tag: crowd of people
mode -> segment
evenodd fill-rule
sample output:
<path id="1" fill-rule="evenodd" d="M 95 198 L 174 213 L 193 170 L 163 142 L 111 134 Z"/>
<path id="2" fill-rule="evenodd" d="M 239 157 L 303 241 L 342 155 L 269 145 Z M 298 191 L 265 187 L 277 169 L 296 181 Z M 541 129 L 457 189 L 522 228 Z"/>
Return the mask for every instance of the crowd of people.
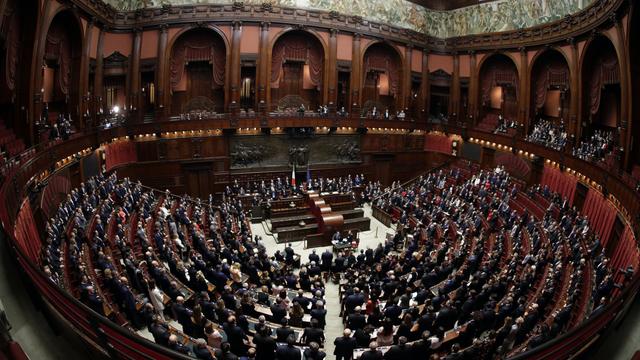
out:
<path id="1" fill-rule="evenodd" d="M 606 304 L 616 286 L 607 258 L 596 236 L 589 229 L 588 221 L 562 199 L 548 193 L 550 205 L 541 219 L 535 218 L 526 211 L 520 214 L 510 207 L 510 201 L 524 195 L 501 168 L 490 172 L 482 171 L 470 177 L 455 169 L 433 173 L 420 178 L 409 187 L 394 187 L 388 195 L 376 201 L 376 205 L 390 213 L 397 208 L 399 231 L 376 249 L 363 251 L 347 271 L 343 301 L 345 318 L 350 331 L 356 331 L 359 347 L 366 346 L 375 333 L 375 346 L 385 345 L 397 348 L 407 348 L 407 340 L 412 346 L 400 352 L 422 358 L 436 358 L 444 352 L 447 359 L 500 358 L 516 352 L 535 347 L 559 335 L 592 311 L 596 311 Z M 585 277 L 586 272 L 595 273 L 595 280 Z M 457 336 L 449 336 L 454 329 Z"/>
<path id="2" fill-rule="evenodd" d="M 49 141 L 58 140 L 68 140 L 71 134 L 72 130 L 71 122 L 71 118 L 70 114 L 65 115 L 61 113 L 57 117 L 55 122 L 51 126 L 49 133 Z"/>
<path id="3" fill-rule="evenodd" d="M 564 123 L 562 121 L 558 124 L 545 119 L 540 119 L 537 124 L 535 124 L 531 133 L 527 136 L 527 140 L 559 151 L 563 150 L 567 142 L 567 134 L 564 127 Z"/>
<path id="4" fill-rule="evenodd" d="M 370 111 L 366 112 L 366 117 L 370 119 L 389 120 L 394 120 L 396 119 L 400 121 L 405 121 L 407 116 L 405 110 L 403 109 L 395 112 L 395 114 L 387 108 L 383 111 L 378 110 L 376 106 L 373 106 Z"/>
<path id="5" fill-rule="evenodd" d="M 74 294 L 96 312 L 118 321 L 120 315 L 134 329 L 147 328 L 155 341 L 174 350 L 203 359 L 229 359 L 233 356 L 256 356 L 259 360 L 267 351 L 261 347 L 273 347 L 274 354 L 298 351 L 310 359 L 320 359 L 326 311 L 324 307 L 324 283 L 313 265 L 293 271 L 295 253 L 290 247 L 269 257 L 259 238 L 252 238 L 244 211 L 238 201 L 230 199 L 219 205 L 175 197 L 168 192 L 160 196 L 126 179 L 119 183 L 115 175 L 92 178 L 70 193 L 46 228 L 46 243 L 42 252 L 42 267 L 52 281 Z M 304 330 L 295 336 L 290 323 Z M 184 337 L 192 339 L 189 346 L 184 346 Z M 172 320 L 180 324 L 180 329 L 172 328 Z M 265 314 L 258 312 L 259 307 L 270 309 Z M 269 340 L 271 332 L 278 334 L 278 338 Z M 287 345 L 275 347 L 275 339 Z"/>
<path id="6" fill-rule="evenodd" d="M 506 134 L 518 128 L 519 124 L 518 122 L 512 119 L 508 119 L 504 118 L 501 114 L 498 117 L 498 123 L 494 132 L 495 133 L 499 133 Z"/>
<path id="7" fill-rule="evenodd" d="M 360 359 L 400 359 L 406 357 L 441 359 L 501 358 L 518 351 L 533 348 L 561 334 L 589 314 L 607 304 L 616 285 L 606 257 L 587 220 L 562 199 L 541 188 L 530 188 L 529 195 L 540 193 L 550 204 L 541 219 L 510 206 L 520 196 L 527 196 L 502 168 L 486 171 L 456 166 L 428 173 L 405 187 L 397 183 L 384 190 L 379 183 L 365 183 L 364 176 L 330 179 L 312 179 L 307 186 L 320 191 L 351 191 L 355 185 L 363 187 L 368 200 L 388 214 L 396 213 L 397 231 L 374 249 L 312 252 L 303 264 L 290 245 L 270 256 L 258 236 L 253 236 L 239 195 L 254 193 L 263 198 L 286 198 L 296 191 L 286 178 L 229 186 L 221 203 L 155 192 L 129 180 L 100 175 L 74 188 L 46 226 L 46 240 L 42 253 L 42 267 L 51 280 L 73 294 L 98 313 L 139 330 L 146 329 L 155 342 L 200 359 L 324 359 L 326 341 L 333 341 L 336 359 L 352 359 L 356 352 Z M 323 329 L 327 322 L 324 280 L 330 273 L 340 280 L 344 335 L 328 340 Z"/>
<path id="8" fill-rule="evenodd" d="M 579 146 L 578 146 L 573 149 L 573 156 L 574 156 L 586 161 L 603 161 L 607 155 L 613 151 L 614 138 L 613 131 L 595 130 L 593 135 L 582 141 Z"/>

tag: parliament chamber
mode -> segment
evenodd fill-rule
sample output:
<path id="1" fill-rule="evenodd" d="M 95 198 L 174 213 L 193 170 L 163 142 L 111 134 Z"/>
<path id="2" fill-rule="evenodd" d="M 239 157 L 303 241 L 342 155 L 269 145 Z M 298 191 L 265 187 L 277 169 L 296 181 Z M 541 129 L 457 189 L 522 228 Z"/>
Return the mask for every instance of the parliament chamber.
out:
<path id="1" fill-rule="evenodd" d="M 629 0 L 0 0 L 0 359 L 215 359 L 219 360 L 426 359 L 640 359 L 639 292 L 640 277 L 640 2 Z"/>

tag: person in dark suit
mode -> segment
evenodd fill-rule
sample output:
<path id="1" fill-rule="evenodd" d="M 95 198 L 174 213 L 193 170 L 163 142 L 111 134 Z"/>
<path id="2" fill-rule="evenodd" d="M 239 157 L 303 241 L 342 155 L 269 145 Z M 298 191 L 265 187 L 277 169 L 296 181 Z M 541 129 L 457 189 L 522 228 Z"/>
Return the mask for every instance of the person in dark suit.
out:
<path id="1" fill-rule="evenodd" d="M 253 342 L 256 347 L 256 360 L 275 360 L 275 351 L 277 347 L 276 341 L 271 335 L 271 329 L 267 327 L 263 327 L 258 330 L 256 334 L 253 338 Z"/>
<path id="2" fill-rule="evenodd" d="M 207 344 L 205 340 L 200 338 L 199 338 L 194 341 L 193 351 L 196 357 L 197 358 L 201 360 L 214 360 L 214 358 L 211 351 L 207 348 Z"/>
<path id="3" fill-rule="evenodd" d="M 292 299 L 292 303 L 296 302 L 305 310 L 307 310 L 311 301 L 308 298 L 304 297 L 304 290 L 298 290 L 297 296 Z"/>
<path id="4" fill-rule="evenodd" d="M 321 264 L 322 271 L 330 271 L 332 264 L 333 259 L 333 255 L 328 249 L 324 252 L 323 252 L 321 256 L 322 260 L 322 266 Z"/>
<path id="5" fill-rule="evenodd" d="M 318 300 L 313 308 L 310 313 L 312 319 L 316 319 L 318 321 L 319 327 L 324 329 L 324 328 L 326 324 L 326 317 L 327 311 L 324 307 L 324 302 L 323 304 L 322 300 Z"/>
<path id="6" fill-rule="evenodd" d="M 411 348 L 405 344 L 407 344 L 407 338 L 401 335 L 398 339 L 398 344 L 391 347 L 384 355 L 384 360 L 403 360 L 411 358 Z"/>
<path id="7" fill-rule="evenodd" d="M 227 342 L 223 342 L 220 349 L 215 352 L 215 358 L 218 360 L 238 360 L 238 357 L 234 354 L 233 354 L 231 350 L 231 345 Z"/>
<path id="8" fill-rule="evenodd" d="M 228 341 L 231 347 L 231 350 L 235 355 L 240 356 L 244 355 L 246 352 L 246 346 L 244 342 L 247 338 L 245 333 L 240 326 L 237 325 L 235 316 L 230 316 L 227 322 L 223 325 L 223 329 L 227 336 Z"/>
<path id="9" fill-rule="evenodd" d="M 308 345 L 312 342 L 315 342 L 319 344 L 323 344 L 325 339 L 324 333 L 322 329 L 320 329 L 318 325 L 318 320 L 312 319 L 310 323 L 312 326 L 305 328 L 301 338 L 301 342 Z"/>
<path id="10" fill-rule="evenodd" d="M 354 313 L 348 316 L 347 321 L 347 326 L 351 329 L 356 330 L 364 328 L 366 324 L 366 317 L 365 315 L 361 313 L 361 307 L 357 306 L 354 311 L 356 311 Z"/>
<path id="11" fill-rule="evenodd" d="M 270 307 L 270 309 L 272 313 L 273 322 L 279 323 L 284 318 L 287 316 L 287 311 L 285 307 L 284 307 L 282 303 L 282 299 L 278 298 L 276 303 L 272 304 Z"/>
<path id="12" fill-rule="evenodd" d="M 184 303 L 184 299 L 182 296 L 178 296 L 172 308 L 174 315 L 176 319 L 182 326 L 184 333 L 188 335 L 192 334 L 192 324 L 191 317 L 193 313 L 190 309 L 186 307 Z"/>
<path id="13" fill-rule="evenodd" d="M 293 336 L 289 336 L 286 340 L 286 344 L 278 346 L 276 353 L 276 360 L 302 360 L 302 354 L 300 350 L 294 346 L 295 340 Z"/>
<path id="14" fill-rule="evenodd" d="M 103 316 L 105 316 L 104 311 L 104 304 L 102 299 L 96 294 L 95 293 L 93 286 L 88 286 L 86 289 L 86 301 L 88 306 L 93 310 L 99 314 Z"/>
<path id="15" fill-rule="evenodd" d="M 356 287 L 353 294 L 349 295 L 345 298 L 345 309 L 347 313 L 348 314 L 349 314 L 353 313 L 355 308 L 359 306 L 362 306 L 365 301 L 364 296 L 361 292 L 359 288 Z"/>
<path id="16" fill-rule="evenodd" d="M 177 336 L 173 334 L 169 336 L 168 345 L 169 348 L 175 351 L 183 354 L 188 355 L 190 352 L 189 348 L 185 346 L 179 342 Z"/>
<path id="17" fill-rule="evenodd" d="M 378 350 L 377 349 L 378 345 L 377 342 L 373 341 L 369 344 L 369 350 L 368 350 L 361 354 L 360 360 L 383 360 L 383 353 Z"/>
<path id="18" fill-rule="evenodd" d="M 347 328 L 343 331 L 343 336 L 335 339 L 334 342 L 335 347 L 334 354 L 336 356 L 336 360 L 351 360 L 353 356 L 353 351 L 357 346 L 355 338 L 351 338 L 351 330 Z"/>
<path id="19" fill-rule="evenodd" d="M 315 342 L 311 342 L 308 348 L 304 350 L 304 356 L 305 360 L 322 360 L 326 357 L 326 353 L 324 352 L 319 349 L 319 344 Z"/>
<path id="20" fill-rule="evenodd" d="M 148 330 L 152 335 L 156 343 L 167 347 L 170 334 L 168 325 L 164 322 L 160 316 L 156 316 L 151 324 L 149 325 Z"/>
<path id="21" fill-rule="evenodd" d="M 294 332 L 288 325 L 288 320 L 284 317 L 281 321 L 281 327 L 277 329 L 276 330 L 276 341 L 282 343 L 286 342 L 287 338 L 290 336 L 294 336 Z"/>

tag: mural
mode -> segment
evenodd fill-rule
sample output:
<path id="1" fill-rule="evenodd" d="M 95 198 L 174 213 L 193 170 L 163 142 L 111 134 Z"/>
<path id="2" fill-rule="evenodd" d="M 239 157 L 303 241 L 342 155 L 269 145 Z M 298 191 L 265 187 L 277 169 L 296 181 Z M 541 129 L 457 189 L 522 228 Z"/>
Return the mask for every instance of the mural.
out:
<path id="1" fill-rule="evenodd" d="M 332 11 L 351 16 L 360 16 L 373 21 L 391 24 L 424 33 L 439 38 L 445 38 L 492 32 L 506 31 L 530 27 L 557 20 L 581 10 L 597 0 L 499 0 L 448 11 L 439 11 L 431 10 L 405 0 L 246 0 L 242 1 L 228 0 L 103 0 L 119 10 L 133 10 L 141 8 L 169 5 L 222 4 L 231 4 L 239 1 L 247 5 L 259 5 L 266 3 L 277 6 L 315 9 Z"/>

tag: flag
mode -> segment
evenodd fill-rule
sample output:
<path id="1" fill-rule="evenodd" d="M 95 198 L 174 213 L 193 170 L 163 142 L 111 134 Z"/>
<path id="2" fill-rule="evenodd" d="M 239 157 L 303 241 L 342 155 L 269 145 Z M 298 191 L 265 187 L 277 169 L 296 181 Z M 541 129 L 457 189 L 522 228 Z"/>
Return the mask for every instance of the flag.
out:
<path id="1" fill-rule="evenodd" d="M 295 163 L 293 166 L 291 180 L 291 184 L 294 188 L 296 185 L 295 168 Z"/>

